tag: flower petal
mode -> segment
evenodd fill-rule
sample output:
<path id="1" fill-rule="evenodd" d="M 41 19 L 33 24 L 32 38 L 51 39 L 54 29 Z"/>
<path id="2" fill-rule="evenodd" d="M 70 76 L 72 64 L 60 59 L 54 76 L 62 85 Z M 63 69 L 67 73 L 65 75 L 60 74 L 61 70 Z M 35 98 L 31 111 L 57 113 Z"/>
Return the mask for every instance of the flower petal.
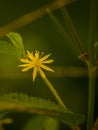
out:
<path id="1" fill-rule="evenodd" d="M 50 54 L 43 56 L 40 60 L 39 58 L 39 62 L 41 62 L 47 59 L 51 54 Z"/>
<path id="2" fill-rule="evenodd" d="M 21 62 L 26 63 L 30 63 L 31 61 L 25 58 L 24 59 L 20 59 Z"/>
<path id="3" fill-rule="evenodd" d="M 46 76 L 44 72 L 43 72 L 41 68 L 39 68 L 39 72 L 42 78 L 45 78 Z"/>
<path id="4" fill-rule="evenodd" d="M 41 64 L 40 67 L 48 71 L 54 72 L 54 70 L 49 67 L 45 65 Z"/>
<path id="5" fill-rule="evenodd" d="M 39 52 L 37 50 L 35 53 L 35 59 L 38 60 L 39 58 Z"/>
<path id="6" fill-rule="evenodd" d="M 31 65 L 27 64 L 21 64 L 23 65 L 18 65 L 18 67 L 29 67 Z"/>
<path id="7" fill-rule="evenodd" d="M 18 65 L 20 66 L 17 67 L 24 67 L 22 70 L 22 72 L 28 71 L 29 69 L 33 68 L 32 77 L 33 77 L 33 81 L 34 81 L 37 75 L 37 72 L 39 72 L 42 78 L 45 78 L 46 77 L 44 71 L 43 73 L 43 69 L 47 70 L 48 71 L 54 72 L 54 70 L 49 67 L 43 64 L 47 63 L 45 64 L 51 63 L 55 60 L 51 59 L 47 60 L 49 59 L 47 59 L 51 54 L 46 55 L 42 57 L 42 54 L 40 57 L 39 53 L 40 54 L 37 50 L 34 55 L 32 52 L 31 54 L 28 50 L 27 53 L 26 58 L 23 58 L 19 60 L 25 64 Z"/>
<path id="8" fill-rule="evenodd" d="M 50 60 L 46 60 L 41 63 L 51 63 L 55 60 L 52 59 Z"/>
<path id="9" fill-rule="evenodd" d="M 33 81 L 34 81 L 37 75 L 37 67 L 34 67 L 32 77 L 33 75 Z"/>
<path id="10" fill-rule="evenodd" d="M 27 68 L 23 68 L 22 71 L 23 72 L 25 72 L 32 68 L 33 67 L 25 67 Z"/>
<path id="11" fill-rule="evenodd" d="M 33 61 L 35 58 L 32 53 L 31 53 L 28 51 L 27 50 L 27 55 L 29 59 Z"/>

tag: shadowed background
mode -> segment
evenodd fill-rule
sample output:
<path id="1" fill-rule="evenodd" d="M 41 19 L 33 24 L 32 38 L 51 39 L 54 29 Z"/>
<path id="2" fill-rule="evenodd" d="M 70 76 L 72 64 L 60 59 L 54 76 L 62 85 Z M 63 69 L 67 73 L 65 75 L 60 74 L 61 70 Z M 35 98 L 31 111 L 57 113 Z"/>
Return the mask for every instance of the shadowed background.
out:
<path id="1" fill-rule="evenodd" d="M 61 97 L 64 101 L 66 106 L 71 110 L 77 113 L 87 114 L 87 110 L 88 90 L 88 73 L 86 67 L 86 65 L 76 56 L 74 51 L 73 50 L 64 39 L 61 32 L 60 32 L 51 19 L 48 14 L 45 14 L 44 16 L 33 21 L 21 27 L 17 28 L 18 25 L 12 28 L 13 29 L 9 31 L 14 31 L 14 30 L 19 33 L 22 37 L 24 42 L 25 49 L 34 52 L 37 50 L 45 52 L 45 54 L 49 53 L 53 54 L 50 57 L 54 59 L 54 63 L 50 66 L 56 71 L 53 74 L 49 72 L 49 73 L 46 72 L 47 76 L 51 82 L 52 82 L 55 87 L 55 88 L 59 93 Z M 44 98 L 52 100 L 56 102 L 56 101 L 52 94 L 48 88 L 44 83 L 40 76 L 37 77 L 34 83 L 32 81 L 32 69 L 28 72 L 24 73 L 22 73 L 20 68 L 16 67 L 20 64 L 19 60 L 15 57 L 6 55 L 0 55 L 0 95 L 2 95 L 6 93 L 14 92 L 25 93 L 31 96 L 35 96 Z M 21 1 L 17 0 L 8 0 L 10 1 L 5 0 L 1 0 L 0 9 L 0 27 L 4 29 L 5 26 L 11 22 L 22 17 L 22 16 L 38 9 L 44 6 L 54 1 L 52 0 L 45 0 L 41 1 L 37 0 L 36 1 L 30 0 Z M 67 5 L 66 6 L 73 22 L 83 42 L 83 45 L 86 51 L 88 51 L 88 34 L 89 12 L 89 1 L 87 0 L 79 0 L 77 1 Z M 56 9 L 53 13 L 60 22 L 65 29 L 66 31 L 66 24 L 59 9 Z M 97 115 L 97 107 L 98 109 L 97 102 L 97 94 L 98 90 L 96 87 L 96 107 L 95 118 Z M 64 129 L 64 126 L 61 125 L 61 129 Z M 15 125 L 11 128 L 15 129 Z M 2 36 L 2 29 L 0 33 Z M 1 40 L 3 39 L 2 37 Z"/>

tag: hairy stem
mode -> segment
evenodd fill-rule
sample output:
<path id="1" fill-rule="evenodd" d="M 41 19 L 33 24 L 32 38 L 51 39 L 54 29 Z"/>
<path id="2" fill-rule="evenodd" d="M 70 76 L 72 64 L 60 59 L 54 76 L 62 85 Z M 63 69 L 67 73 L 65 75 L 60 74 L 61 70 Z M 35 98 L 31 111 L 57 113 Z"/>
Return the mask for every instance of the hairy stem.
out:
<path id="1" fill-rule="evenodd" d="M 51 83 L 47 78 L 43 78 L 43 79 L 49 88 L 52 93 L 55 97 L 60 105 L 66 109 L 68 108 L 64 105 L 64 103 L 59 95 L 52 84 Z"/>
<path id="2" fill-rule="evenodd" d="M 51 83 L 47 78 L 43 78 L 43 79 L 52 93 L 60 105 L 66 109 L 64 110 L 68 110 L 61 98 L 58 93 L 55 89 L 53 85 Z M 79 130 L 81 129 L 77 126 L 71 126 L 71 129 L 74 130 Z"/>

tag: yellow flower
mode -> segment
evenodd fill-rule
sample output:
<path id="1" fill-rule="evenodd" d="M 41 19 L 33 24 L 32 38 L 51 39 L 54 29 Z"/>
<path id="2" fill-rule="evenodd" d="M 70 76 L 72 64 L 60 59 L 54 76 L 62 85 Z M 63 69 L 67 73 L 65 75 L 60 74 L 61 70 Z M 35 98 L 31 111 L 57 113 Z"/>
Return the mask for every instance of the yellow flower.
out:
<path id="1" fill-rule="evenodd" d="M 49 67 L 48 67 L 45 65 L 44 64 L 52 63 L 53 61 L 53 59 L 47 60 L 47 59 L 51 54 L 46 55 L 42 57 L 43 53 L 40 57 L 39 53 L 40 54 L 37 50 L 34 55 L 32 52 L 31 54 L 28 50 L 27 53 L 26 58 L 23 58 L 19 60 L 25 64 L 19 65 L 19 67 L 24 67 L 22 70 L 22 72 L 28 71 L 28 70 L 33 68 L 33 74 L 32 72 L 33 81 L 34 81 L 37 75 L 37 72 L 39 72 L 42 77 L 45 78 L 46 77 L 45 74 L 42 69 L 44 69 L 48 71 L 54 72 L 54 70 Z"/>

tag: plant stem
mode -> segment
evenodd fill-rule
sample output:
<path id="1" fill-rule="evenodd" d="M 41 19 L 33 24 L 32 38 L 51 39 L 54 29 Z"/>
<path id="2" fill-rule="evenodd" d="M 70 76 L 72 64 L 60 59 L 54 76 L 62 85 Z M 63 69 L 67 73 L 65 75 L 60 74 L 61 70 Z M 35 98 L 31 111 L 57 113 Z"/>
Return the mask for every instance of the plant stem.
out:
<path id="1" fill-rule="evenodd" d="M 30 12 L 19 18 L 9 23 L 2 27 L 0 27 L 0 38 L 4 37 L 8 32 L 11 32 L 23 27 L 29 24 L 38 19 L 39 19 L 45 15 L 46 15 L 46 10 L 45 12 L 46 7 L 50 9 L 52 12 L 60 8 L 65 5 L 67 5 L 75 1 L 76 0 L 70 0 L 72 1 L 66 0 L 63 1 L 64 4 L 62 5 L 63 4 L 58 5 L 56 0 L 51 1 L 50 3 L 43 6 L 37 9 L 32 11 L 33 12 Z"/>
<path id="2" fill-rule="evenodd" d="M 87 130 L 92 130 L 93 126 L 94 110 L 94 106 L 95 98 L 95 71 L 92 71 L 92 67 L 90 66 L 88 67 L 89 71 L 89 94 L 88 107 L 88 113 L 87 126 Z"/>
<path id="3" fill-rule="evenodd" d="M 73 38 L 76 42 L 80 50 L 81 54 L 84 54 L 85 52 L 85 50 L 84 50 L 82 42 L 79 36 L 73 23 L 66 8 L 67 7 L 62 7 L 61 9 L 63 17 L 69 29 L 72 34 Z"/>
<path id="4" fill-rule="evenodd" d="M 66 109 L 64 110 L 67 110 L 68 112 L 68 110 L 61 98 L 57 92 L 54 87 L 49 80 L 45 77 L 44 79 L 43 77 L 43 79 L 52 93 L 53 93 L 54 96 L 57 100 L 60 105 Z M 75 126 L 70 128 L 73 130 L 79 130 L 81 129 L 77 126 Z"/>
<path id="5" fill-rule="evenodd" d="M 94 0 L 90 0 L 90 19 L 89 34 L 89 62 L 88 66 L 89 72 L 89 92 L 88 107 L 88 113 L 87 126 L 87 130 L 92 130 L 93 126 L 94 110 L 95 94 L 95 73 L 97 72 L 91 70 L 93 69 L 95 62 L 95 54 L 94 49 L 95 51 L 94 44 L 96 40 L 96 36 L 95 38 L 96 34 L 96 7 L 97 3 L 96 2 L 98 1 Z"/>
<path id="6" fill-rule="evenodd" d="M 53 14 L 54 13 L 50 12 L 52 11 L 47 8 L 46 10 L 50 17 L 53 21 L 56 26 L 57 26 L 59 30 L 63 35 L 64 39 L 68 44 L 69 45 L 71 45 L 69 46 L 75 50 L 73 51 L 77 54 L 80 54 L 81 52 L 79 48 L 76 48 L 78 47 L 74 45 L 73 40 L 64 29 L 60 23 L 57 19 Z"/>
<path id="7" fill-rule="evenodd" d="M 62 100 L 57 92 L 54 87 L 51 83 L 47 78 L 43 78 L 43 79 L 53 94 L 57 100 L 59 104 L 67 110 L 67 108 L 64 104 Z"/>

